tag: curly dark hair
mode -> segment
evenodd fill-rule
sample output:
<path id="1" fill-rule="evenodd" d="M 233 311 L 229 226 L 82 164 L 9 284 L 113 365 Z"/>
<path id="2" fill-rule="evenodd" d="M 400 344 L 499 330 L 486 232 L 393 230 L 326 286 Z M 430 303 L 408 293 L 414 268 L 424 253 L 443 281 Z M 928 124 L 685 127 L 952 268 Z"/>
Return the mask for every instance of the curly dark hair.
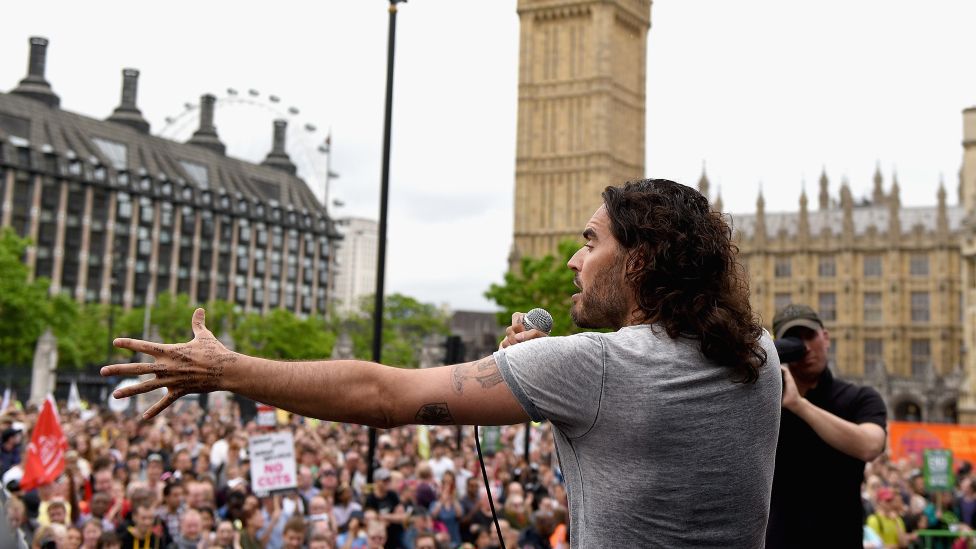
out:
<path id="1" fill-rule="evenodd" d="M 661 325 L 671 338 L 685 337 L 699 340 L 702 354 L 717 363 L 731 368 L 733 381 L 749 383 L 757 381 L 759 368 L 766 363 L 767 353 L 760 343 L 763 328 L 750 307 L 747 275 L 736 259 L 738 248 L 732 242 L 732 229 L 719 212 L 712 211 L 706 198 L 692 188 L 664 179 L 645 179 L 628 182 L 622 187 L 608 186 L 602 194 L 610 221 L 611 232 L 627 254 L 625 275 L 636 294 L 637 305 L 644 321 Z"/>

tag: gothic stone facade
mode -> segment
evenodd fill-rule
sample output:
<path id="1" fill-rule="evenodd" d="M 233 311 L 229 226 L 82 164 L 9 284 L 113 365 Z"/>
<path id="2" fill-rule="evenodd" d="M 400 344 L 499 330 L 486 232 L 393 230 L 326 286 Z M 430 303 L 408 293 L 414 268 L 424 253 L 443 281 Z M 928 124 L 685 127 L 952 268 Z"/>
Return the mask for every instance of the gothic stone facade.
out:
<path id="1" fill-rule="evenodd" d="M 964 360 L 962 256 L 963 207 L 947 205 L 945 187 L 939 187 L 936 207 L 901 207 L 897 179 L 885 193 L 881 173 L 875 173 L 873 196 L 856 202 L 846 181 L 841 187 L 839 201 L 830 198 L 826 174 L 821 176 L 818 208 L 810 210 L 805 192 L 800 197 L 799 212 L 767 213 L 761 193 L 754 215 L 732 215 L 741 262 L 750 274 L 752 305 L 770 330 L 774 313 L 791 302 L 808 304 L 818 310 L 831 336 L 831 367 L 844 378 L 876 386 L 889 405 L 889 417 L 902 420 L 954 422 L 960 418 L 959 407 L 966 370 Z M 698 186 L 707 193 L 707 177 Z"/>

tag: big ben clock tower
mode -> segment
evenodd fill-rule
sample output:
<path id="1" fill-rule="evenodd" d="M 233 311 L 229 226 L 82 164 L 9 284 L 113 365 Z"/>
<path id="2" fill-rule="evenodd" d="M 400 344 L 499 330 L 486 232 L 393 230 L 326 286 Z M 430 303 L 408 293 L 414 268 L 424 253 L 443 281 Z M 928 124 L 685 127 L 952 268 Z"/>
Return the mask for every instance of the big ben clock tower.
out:
<path id="1" fill-rule="evenodd" d="M 645 148 L 646 35 L 649 29 L 651 0 L 519 0 L 520 34 L 519 89 L 513 243 L 511 261 L 513 268 L 522 256 L 539 257 L 556 251 L 559 241 L 577 237 L 586 221 L 601 203 L 600 193 L 605 186 L 643 177 Z"/>

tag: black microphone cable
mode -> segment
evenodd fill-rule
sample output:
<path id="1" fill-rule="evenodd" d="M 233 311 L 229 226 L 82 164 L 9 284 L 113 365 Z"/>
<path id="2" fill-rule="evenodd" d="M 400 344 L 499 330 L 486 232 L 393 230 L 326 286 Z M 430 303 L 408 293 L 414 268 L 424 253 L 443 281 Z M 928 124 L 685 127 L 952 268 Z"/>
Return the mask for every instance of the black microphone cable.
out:
<path id="1" fill-rule="evenodd" d="M 500 549 L 506 549 L 493 501 L 489 480 L 487 474 L 481 447 L 480 442 L 479 426 L 474 425 L 474 431 L 477 451 L 488 498 L 497 535 Z"/>
<path id="2" fill-rule="evenodd" d="M 480 441 L 479 426 L 474 425 L 475 441 L 482 473 L 497 535 L 500 549 L 506 549 L 500 528 L 492 496 L 488 477 L 484 462 Z M 531 310 L 522 317 L 522 324 L 525 330 L 537 329 L 548 335 L 552 329 L 553 321 L 551 314 L 544 309 L 536 308 Z M 528 462 L 528 455 L 526 455 L 526 461 Z"/>

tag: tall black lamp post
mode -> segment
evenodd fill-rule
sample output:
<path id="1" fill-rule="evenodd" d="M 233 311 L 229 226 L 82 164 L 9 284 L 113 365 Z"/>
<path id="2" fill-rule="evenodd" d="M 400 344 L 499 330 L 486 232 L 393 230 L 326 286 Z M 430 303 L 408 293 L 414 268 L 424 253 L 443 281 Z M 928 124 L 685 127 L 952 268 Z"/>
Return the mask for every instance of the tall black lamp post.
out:
<path id="1" fill-rule="evenodd" d="M 380 364 L 382 356 L 382 341 L 385 265 L 387 223 L 391 131 L 396 19 L 397 13 L 397 4 L 407 0 L 389 0 L 389 27 L 384 132 L 379 222 L 378 235 L 378 252 L 374 315 L 372 360 Z M 369 431 L 367 463 L 367 483 L 373 484 L 373 469 L 377 440 L 376 429 L 371 427 Z"/>

